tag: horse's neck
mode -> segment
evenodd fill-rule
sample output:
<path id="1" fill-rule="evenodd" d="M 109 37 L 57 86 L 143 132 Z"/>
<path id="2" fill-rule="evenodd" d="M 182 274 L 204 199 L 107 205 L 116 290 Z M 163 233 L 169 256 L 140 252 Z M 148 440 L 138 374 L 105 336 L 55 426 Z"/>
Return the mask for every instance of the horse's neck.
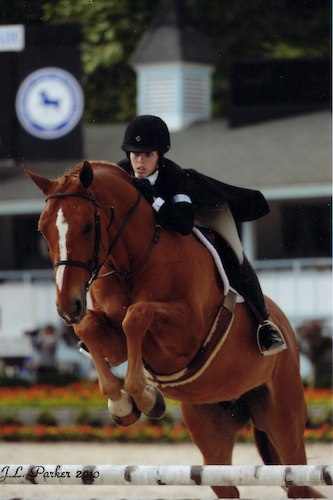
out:
<path id="1" fill-rule="evenodd" d="M 142 197 L 138 200 L 138 193 L 133 186 L 128 183 L 129 178 L 123 170 L 116 166 L 100 162 L 94 166 L 95 173 L 100 169 L 100 174 L 95 176 L 94 181 L 94 194 L 98 194 L 98 202 L 103 208 L 105 215 L 105 222 L 109 228 L 108 232 L 109 236 L 109 244 L 111 247 L 111 255 L 109 255 L 108 262 L 112 261 L 115 267 L 128 269 L 134 268 L 140 263 L 152 241 L 154 237 L 156 222 L 154 215 L 153 210 L 146 200 Z M 110 208 L 104 208 L 114 206 L 114 218 L 111 224 L 109 224 L 110 216 Z M 113 243 L 115 238 L 117 238 L 116 244 Z M 120 237 L 116 236 L 121 232 Z"/>
<path id="2" fill-rule="evenodd" d="M 118 210 L 116 205 L 114 220 L 109 229 L 109 244 L 111 248 L 111 253 L 108 258 L 114 263 L 115 267 L 127 269 L 129 271 L 136 268 L 144 258 L 154 239 L 156 230 L 156 223 L 153 212 L 151 208 L 142 198 L 138 207 L 127 222 L 127 217 L 134 205 L 135 201 L 123 211 Z M 117 238 L 120 231 L 121 235 Z M 117 239 L 116 243 L 113 242 Z"/>

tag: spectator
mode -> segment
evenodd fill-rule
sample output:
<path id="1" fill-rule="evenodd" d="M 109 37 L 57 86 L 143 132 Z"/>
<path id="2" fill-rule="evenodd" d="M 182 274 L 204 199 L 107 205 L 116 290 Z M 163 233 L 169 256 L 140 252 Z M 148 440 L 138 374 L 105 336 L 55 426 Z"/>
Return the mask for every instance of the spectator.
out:
<path id="1" fill-rule="evenodd" d="M 304 323 L 298 327 L 297 331 L 299 338 L 300 350 L 302 354 L 308 358 L 312 366 L 313 372 L 313 379 L 312 384 L 316 387 L 324 387 L 328 388 L 332 387 L 332 339 L 330 335 L 325 335 L 325 320 L 312 320 Z"/>
<path id="2" fill-rule="evenodd" d="M 58 339 L 55 327 L 50 324 L 48 324 L 39 330 L 33 332 L 29 332 L 33 346 L 37 354 L 37 382 L 53 382 L 54 376 L 58 373 L 57 366 L 57 360 L 56 355 Z"/>

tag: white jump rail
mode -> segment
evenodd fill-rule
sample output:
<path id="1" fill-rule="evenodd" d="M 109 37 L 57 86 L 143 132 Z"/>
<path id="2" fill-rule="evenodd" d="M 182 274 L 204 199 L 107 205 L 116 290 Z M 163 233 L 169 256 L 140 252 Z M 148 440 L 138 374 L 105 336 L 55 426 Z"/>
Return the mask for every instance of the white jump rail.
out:
<path id="1" fill-rule="evenodd" d="M 281 466 L 277 465 L 269 466 L 265 465 L 251 466 L 230 466 L 210 465 L 204 466 L 152 465 L 43 465 L 0 464 L 0 485 L 10 484 L 57 485 L 150 485 L 158 486 L 169 485 L 226 486 L 230 485 L 239 486 L 333 486 L 333 465 L 299 465 Z"/>

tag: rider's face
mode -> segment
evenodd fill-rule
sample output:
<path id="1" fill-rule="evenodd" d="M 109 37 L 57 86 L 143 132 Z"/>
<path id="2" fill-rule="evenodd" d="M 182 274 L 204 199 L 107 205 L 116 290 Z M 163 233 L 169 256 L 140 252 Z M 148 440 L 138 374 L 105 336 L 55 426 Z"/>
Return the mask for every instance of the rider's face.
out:
<path id="1" fill-rule="evenodd" d="M 152 151 L 150 152 L 130 152 L 130 161 L 132 166 L 135 173 L 135 176 L 139 178 L 143 178 L 147 177 L 153 173 L 156 169 L 158 164 L 158 151 Z"/>

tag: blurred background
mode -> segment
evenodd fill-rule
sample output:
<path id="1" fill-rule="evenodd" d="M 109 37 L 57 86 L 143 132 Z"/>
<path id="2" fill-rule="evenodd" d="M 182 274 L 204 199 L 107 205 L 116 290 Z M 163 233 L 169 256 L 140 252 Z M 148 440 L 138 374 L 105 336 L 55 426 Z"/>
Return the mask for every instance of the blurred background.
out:
<path id="1" fill-rule="evenodd" d="M 186 168 L 193 168 L 228 183 L 262 190 L 272 209 L 268 217 L 239 227 L 245 251 L 257 270 L 264 292 L 276 301 L 288 316 L 298 334 L 302 355 L 302 374 L 307 384 L 330 387 L 332 378 L 331 191 L 331 101 L 330 4 L 328 0 L 212 1 L 194 0 L 108 0 L 58 0 L 26 2 L 21 0 L 0 0 L 0 256 L 0 375 L 5 384 L 14 380 L 66 382 L 95 376 L 90 361 L 78 354 L 74 333 L 59 321 L 55 307 L 52 271 L 46 248 L 37 230 L 38 217 L 45 200 L 19 168 L 23 163 L 40 174 L 54 178 L 84 159 L 98 159 L 116 162 L 123 158 L 120 147 L 126 123 L 137 114 L 155 114 L 166 120 L 171 132 L 171 149 L 167 156 Z"/>

